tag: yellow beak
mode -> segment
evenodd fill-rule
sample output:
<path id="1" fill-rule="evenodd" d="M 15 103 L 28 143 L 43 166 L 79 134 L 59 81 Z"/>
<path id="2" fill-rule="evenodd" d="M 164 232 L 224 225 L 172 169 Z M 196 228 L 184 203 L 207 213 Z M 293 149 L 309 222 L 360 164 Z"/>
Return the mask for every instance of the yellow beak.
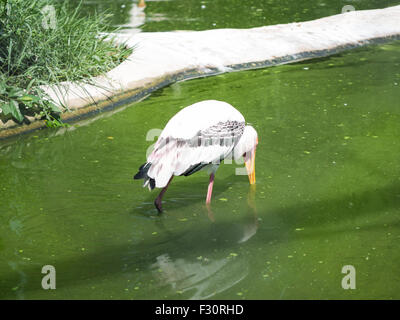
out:
<path id="1" fill-rule="evenodd" d="M 252 153 L 251 159 L 247 160 L 245 163 L 249 179 L 250 185 L 255 184 L 256 181 L 255 176 L 255 162 L 256 148 L 254 148 L 254 150 Z"/>

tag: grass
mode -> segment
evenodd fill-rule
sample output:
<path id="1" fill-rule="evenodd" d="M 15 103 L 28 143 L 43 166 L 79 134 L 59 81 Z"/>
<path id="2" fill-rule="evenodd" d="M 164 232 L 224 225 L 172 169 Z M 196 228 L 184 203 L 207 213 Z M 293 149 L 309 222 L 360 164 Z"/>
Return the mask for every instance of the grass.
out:
<path id="1" fill-rule="evenodd" d="M 83 17 L 79 15 L 80 7 L 71 8 L 67 1 L 43 0 L 0 0 L 0 119 L 4 121 L 11 118 L 20 122 L 25 120 L 24 115 L 30 114 L 43 116 L 50 120 L 61 111 L 50 101 L 46 97 L 43 91 L 37 87 L 41 85 L 58 84 L 63 81 L 77 81 L 90 82 L 90 78 L 107 72 L 122 62 L 132 51 L 124 45 L 118 44 L 112 39 L 107 39 L 106 28 L 110 15 L 102 14 Z"/>

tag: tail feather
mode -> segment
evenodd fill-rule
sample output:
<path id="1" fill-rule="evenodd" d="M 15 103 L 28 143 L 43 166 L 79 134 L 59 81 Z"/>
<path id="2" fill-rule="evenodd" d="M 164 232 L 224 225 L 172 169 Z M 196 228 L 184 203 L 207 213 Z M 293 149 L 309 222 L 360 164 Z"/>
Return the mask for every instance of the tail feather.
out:
<path id="1" fill-rule="evenodd" d="M 148 174 L 147 174 L 151 166 L 151 163 L 145 163 L 137 170 L 139 171 L 135 174 L 133 178 L 136 179 L 144 179 L 144 183 L 143 187 L 144 187 L 148 186 L 150 190 L 153 190 L 155 187 L 155 180 L 149 177 Z"/>

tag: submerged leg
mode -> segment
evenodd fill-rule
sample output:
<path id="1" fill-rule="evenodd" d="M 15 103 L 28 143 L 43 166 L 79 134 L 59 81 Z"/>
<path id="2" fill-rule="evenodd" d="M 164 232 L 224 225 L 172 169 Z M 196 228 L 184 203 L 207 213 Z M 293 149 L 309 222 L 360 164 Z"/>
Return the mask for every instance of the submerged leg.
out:
<path id="1" fill-rule="evenodd" d="M 157 198 L 155 199 L 154 203 L 159 213 L 163 212 L 162 211 L 162 198 L 168 187 L 170 183 L 173 178 L 173 176 L 171 176 L 171 177 L 167 184 L 161 191 Z"/>
<path id="2" fill-rule="evenodd" d="M 214 173 L 211 173 L 210 178 L 208 189 L 206 201 L 206 204 L 210 204 L 211 200 L 213 186 L 214 180 Z"/>
<path id="3" fill-rule="evenodd" d="M 210 204 L 206 204 L 206 206 L 208 214 L 208 218 L 213 222 L 215 222 L 215 218 Z"/>

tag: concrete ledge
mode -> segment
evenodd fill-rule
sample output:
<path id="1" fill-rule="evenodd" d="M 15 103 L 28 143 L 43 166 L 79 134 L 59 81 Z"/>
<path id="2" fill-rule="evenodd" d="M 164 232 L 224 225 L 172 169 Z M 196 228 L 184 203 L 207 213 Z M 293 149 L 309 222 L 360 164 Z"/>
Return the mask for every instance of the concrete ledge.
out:
<path id="1" fill-rule="evenodd" d="M 177 81 L 222 73 L 232 71 L 261 68 L 331 55 L 346 50 L 369 44 L 400 39 L 400 5 L 384 9 L 355 11 L 306 22 L 279 25 L 248 29 L 221 29 L 202 31 L 183 31 L 128 34 L 117 35 L 119 41 L 126 42 L 128 46 L 135 47 L 133 54 L 117 67 L 105 75 L 92 79 L 90 84 L 64 83 L 58 87 L 43 87 L 50 96 L 62 106 L 66 106 L 70 110 L 62 115 L 62 119 L 68 122 L 141 99 L 153 91 Z M 43 121 L 34 121 L 30 124 L 18 125 L 11 121 L 5 124 L 0 121 L 0 139 L 24 132 L 28 132 L 44 126 Z"/>

